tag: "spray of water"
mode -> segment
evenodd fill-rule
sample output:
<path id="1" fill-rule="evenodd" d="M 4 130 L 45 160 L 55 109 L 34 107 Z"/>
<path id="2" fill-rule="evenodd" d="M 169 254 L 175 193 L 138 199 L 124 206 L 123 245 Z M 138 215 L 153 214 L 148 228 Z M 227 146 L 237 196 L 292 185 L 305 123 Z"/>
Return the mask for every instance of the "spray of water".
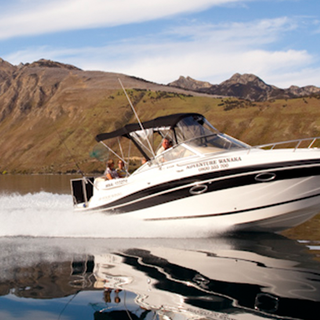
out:
<path id="1" fill-rule="evenodd" d="M 185 230 L 182 223 L 173 228 L 163 228 L 156 223 L 146 226 L 146 222 L 134 219 L 133 217 L 126 215 L 108 215 L 100 212 L 88 213 L 75 212 L 73 209 L 71 196 L 44 192 L 38 193 L 21 195 L 19 194 L 4 194 L 0 195 L 0 201 L 1 205 L 0 218 L 1 223 L 0 232 L 0 237 L 11 236 L 54 237 L 58 237 L 77 238 L 81 237 L 92 238 L 176 238 L 193 237 L 195 238 L 207 236 L 198 231 L 191 235 L 189 230 Z"/>

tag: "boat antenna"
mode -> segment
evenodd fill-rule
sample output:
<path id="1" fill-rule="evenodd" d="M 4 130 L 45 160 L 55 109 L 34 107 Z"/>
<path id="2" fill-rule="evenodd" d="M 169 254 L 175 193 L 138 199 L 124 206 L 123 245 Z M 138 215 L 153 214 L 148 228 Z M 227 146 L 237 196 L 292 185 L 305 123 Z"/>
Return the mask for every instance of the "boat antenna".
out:
<path id="1" fill-rule="evenodd" d="M 142 124 L 134 107 L 123 85 L 119 77 L 118 80 L 123 90 L 130 105 L 133 111 L 141 129 L 144 133 L 146 137 L 146 139 L 148 143 L 148 145 L 153 156 L 154 158 L 155 156 L 155 154 L 150 142 L 148 138 L 147 132 L 146 131 Z"/>

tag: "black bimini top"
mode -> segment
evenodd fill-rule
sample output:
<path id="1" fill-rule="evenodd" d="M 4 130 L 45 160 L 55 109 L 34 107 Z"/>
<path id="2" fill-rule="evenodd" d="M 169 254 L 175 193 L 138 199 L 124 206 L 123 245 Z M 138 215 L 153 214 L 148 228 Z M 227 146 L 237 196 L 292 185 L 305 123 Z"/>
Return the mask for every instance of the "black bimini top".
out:
<path id="1" fill-rule="evenodd" d="M 203 118 L 202 114 L 194 113 L 177 113 L 179 114 L 174 114 L 166 116 L 159 117 L 152 120 L 146 121 L 141 123 L 143 128 L 146 129 L 164 127 L 168 127 L 173 128 L 180 121 L 184 118 L 192 116 Z M 122 136 L 129 138 L 129 134 L 132 132 L 141 130 L 141 127 L 139 123 L 132 123 L 134 124 L 129 124 L 117 130 L 107 133 L 98 134 L 95 138 L 98 142 L 109 139 Z"/>

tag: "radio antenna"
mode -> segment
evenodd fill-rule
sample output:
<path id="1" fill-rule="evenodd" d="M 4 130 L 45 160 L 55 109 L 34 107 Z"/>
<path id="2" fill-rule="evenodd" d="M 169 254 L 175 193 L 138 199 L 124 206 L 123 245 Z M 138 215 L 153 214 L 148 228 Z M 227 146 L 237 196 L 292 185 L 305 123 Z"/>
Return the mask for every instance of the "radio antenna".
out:
<path id="1" fill-rule="evenodd" d="M 135 109 L 124 87 L 119 77 L 118 80 L 123 90 L 130 105 L 133 111 L 141 129 L 144 133 L 146 137 L 146 139 L 148 143 L 148 145 L 153 156 L 154 158 L 155 156 L 155 154 L 151 145 L 150 141 L 149 141 L 147 133 L 141 122 Z"/>

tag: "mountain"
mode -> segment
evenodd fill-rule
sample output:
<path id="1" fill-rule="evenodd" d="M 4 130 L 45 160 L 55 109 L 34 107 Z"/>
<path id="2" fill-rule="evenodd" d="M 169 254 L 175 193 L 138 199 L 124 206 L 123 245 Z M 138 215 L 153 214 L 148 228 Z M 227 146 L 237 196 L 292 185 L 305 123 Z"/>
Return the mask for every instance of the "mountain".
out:
<path id="1" fill-rule="evenodd" d="M 96 71 L 84 71 L 74 66 L 43 59 L 29 64 L 22 64 L 15 66 L 1 59 L 0 64 L 0 171 L 21 172 L 65 172 L 75 167 L 75 163 L 87 156 L 97 134 L 104 130 L 111 130 L 122 126 L 132 119 L 132 112 L 128 101 L 120 85 L 119 79 L 126 89 L 135 106 L 141 101 L 148 92 L 162 92 L 162 94 L 151 96 L 155 101 L 161 99 L 166 92 L 179 95 L 190 95 L 190 91 L 158 84 L 122 74 Z M 157 112 L 151 111 L 144 114 L 151 118 Z M 202 93 L 194 93 L 195 97 L 203 95 Z"/>
<path id="2" fill-rule="evenodd" d="M 186 77 L 180 76 L 178 80 L 175 81 L 168 84 L 169 86 L 181 88 L 188 90 L 192 90 L 197 91 L 205 90 L 211 88 L 212 86 L 213 85 L 208 82 L 205 82 L 193 79 L 190 77 Z"/>
<path id="3" fill-rule="evenodd" d="M 96 99 L 110 90 L 117 90 L 122 89 L 118 79 L 122 81 L 124 86 L 128 89 L 136 88 L 156 91 L 158 90 L 185 93 L 185 90 L 157 84 L 133 77 L 127 76 L 122 74 L 94 71 L 84 71 L 74 66 L 43 59 L 29 64 L 14 66 L 0 59 L 0 121 L 4 120 L 5 117 L 12 113 L 17 117 L 22 113 L 26 113 L 37 110 L 40 112 L 47 112 L 49 117 L 55 118 L 57 113 L 68 108 L 73 108 L 76 100 L 81 100 L 86 99 L 88 104 L 93 104 Z"/>
<path id="4" fill-rule="evenodd" d="M 189 77 L 186 78 L 182 76 L 177 80 L 169 83 L 169 86 L 197 91 L 198 92 L 216 95 L 236 97 L 253 101 L 265 101 L 273 99 L 287 99 L 308 96 L 312 94 L 320 94 L 320 88 L 313 86 L 308 86 L 302 87 L 292 86 L 287 89 L 280 89 L 275 86 L 267 84 L 258 77 L 252 74 L 243 74 L 235 73 L 230 79 L 218 84 L 212 84 L 195 80 Z"/>
<path id="5" fill-rule="evenodd" d="M 217 125 L 218 129 L 250 144 L 257 144 L 320 135 L 320 107 L 319 89 L 313 86 L 302 88 L 290 87 L 286 95 L 294 98 L 308 93 L 308 97 L 284 100 L 263 100 L 267 97 L 275 97 L 277 91 L 283 95 L 285 90 L 265 84 L 262 80 L 252 75 L 236 75 L 219 85 L 213 85 L 209 83 L 181 77 L 178 81 L 169 85 L 161 85 L 131 76 L 116 73 L 82 70 L 74 66 L 44 59 L 28 64 L 12 65 L 0 58 L 0 173 L 66 173 L 76 171 L 80 169 L 84 172 L 103 172 L 106 166 L 90 156 L 90 152 L 96 147 L 95 136 L 100 133 L 118 129 L 124 125 L 137 121 L 126 96 L 120 85 L 119 79 L 142 121 L 173 113 L 186 112 L 198 112 L 205 115 L 213 125 Z M 240 95 L 242 99 L 233 98 Z M 254 98 L 260 101 L 250 101 Z"/>

